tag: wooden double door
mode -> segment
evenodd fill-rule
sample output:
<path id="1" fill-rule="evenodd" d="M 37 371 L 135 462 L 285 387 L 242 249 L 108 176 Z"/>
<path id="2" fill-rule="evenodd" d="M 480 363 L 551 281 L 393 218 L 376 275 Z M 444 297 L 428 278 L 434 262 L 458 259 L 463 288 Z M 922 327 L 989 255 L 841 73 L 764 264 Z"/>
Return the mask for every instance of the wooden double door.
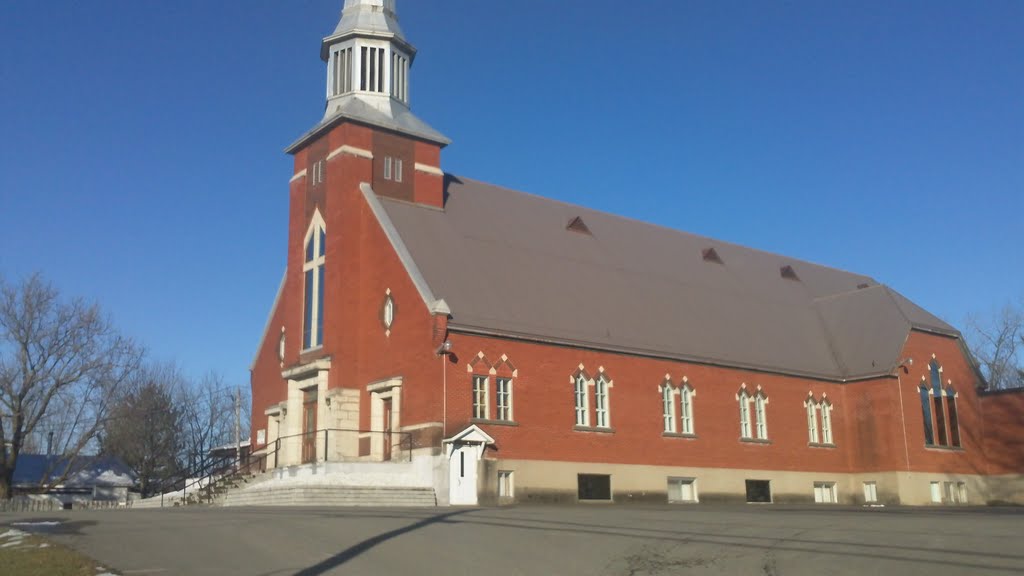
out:
<path id="1" fill-rule="evenodd" d="M 304 390 L 302 433 L 302 463 L 312 463 L 316 461 L 317 425 L 318 392 L 316 388 Z"/>

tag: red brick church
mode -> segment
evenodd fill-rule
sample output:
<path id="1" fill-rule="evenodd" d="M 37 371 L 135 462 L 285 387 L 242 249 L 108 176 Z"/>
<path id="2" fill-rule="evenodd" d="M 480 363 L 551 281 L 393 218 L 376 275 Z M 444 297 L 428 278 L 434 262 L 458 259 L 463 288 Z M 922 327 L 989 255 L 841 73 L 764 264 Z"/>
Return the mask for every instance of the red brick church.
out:
<path id="1" fill-rule="evenodd" d="M 722 501 L 911 504 L 1024 503 L 1024 393 L 988 393 L 958 330 L 873 278 L 482 183 L 443 171 L 440 153 L 451 141 L 411 112 L 408 84 L 416 52 L 399 27 L 394 0 L 346 0 L 338 27 L 322 43 L 320 57 L 328 65 L 324 118 L 286 150 L 295 158 L 291 179 L 287 265 L 252 368 L 252 446 L 273 467 L 300 471 L 342 462 L 385 478 L 389 465 L 402 466 L 434 489 L 438 503 L 458 504 L 555 501 L 670 502 Z"/>

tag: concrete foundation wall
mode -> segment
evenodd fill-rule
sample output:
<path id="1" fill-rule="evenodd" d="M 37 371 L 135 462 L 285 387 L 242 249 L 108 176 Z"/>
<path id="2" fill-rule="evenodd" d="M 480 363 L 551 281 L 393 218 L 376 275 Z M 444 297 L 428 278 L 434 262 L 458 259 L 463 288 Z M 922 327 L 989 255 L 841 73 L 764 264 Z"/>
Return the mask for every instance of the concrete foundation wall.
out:
<path id="1" fill-rule="evenodd" d="M 485 505 L 512 503 L 577 503 L 577 474 L 611 475 L 612 503 L 642 502 L 661 503 L 668 501 L 668 478 L 694 478 L 698 502 L 730 502 L 741 503 L 746 501 L 746 480 L 766 480 L 770 482 L 772 501 L 776 503 L 815 503 L 815 482 L 834 482 L 838 504 L 857 505 L 865 504 L 864 482 L 875 482 L 878 504 L 928 505 L 1009 503 L 1024 504 L 1024 475 L 993 477 L 964 474 L 889 472 L 847 474 L 831 472 L 800 472 L 689 467 L 677 467 L 527 460 L 486 460 L 481 463 L 480 502 Z M 513 472 L 514 497 L 499 499 L 498 495 L 498 471 Z M 945 482 L 951 482 L 954 490 L 963 482 L 967 502 L 960 502 L 959 493 L 946 502 Z M 938 482 L 943 501 L 937 504 L 932 501 L 932 482 Z"/>

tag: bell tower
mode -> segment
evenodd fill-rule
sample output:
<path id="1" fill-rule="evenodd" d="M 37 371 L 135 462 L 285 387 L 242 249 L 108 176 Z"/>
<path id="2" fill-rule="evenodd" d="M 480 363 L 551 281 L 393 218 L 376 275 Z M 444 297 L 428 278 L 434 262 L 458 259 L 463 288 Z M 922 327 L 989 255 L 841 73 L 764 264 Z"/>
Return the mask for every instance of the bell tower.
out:
<path id="1" fill-rule="evenodd" d="M 417 49 L 404 37 L 396 11 L 396 0 L 345 0 L 339 21 L 333 32 L 322 41 L 320 55 L 326 65 L 326 107 L 320 122 L 288 148 L 287 152 L 296 156 L 296 173 L 303 167 L 314 184 L 331 181 L 331 167 L 323 164 L 341 153 L 353 154 L 372 163 L 372 176 L 368 181 L 378 195 L 443 208 L 444 175 L 440 167 L 440 151 L 451 141 L 413 114 L 410 105 L 410 73 Z"/>

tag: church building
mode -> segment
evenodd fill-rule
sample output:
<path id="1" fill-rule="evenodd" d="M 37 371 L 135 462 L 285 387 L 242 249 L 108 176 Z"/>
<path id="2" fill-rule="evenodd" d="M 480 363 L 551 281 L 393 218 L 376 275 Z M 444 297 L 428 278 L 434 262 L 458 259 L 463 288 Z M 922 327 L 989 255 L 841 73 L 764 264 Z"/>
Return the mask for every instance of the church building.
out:
<path id="1" fill-rule="evenodd" d="M 287 265 L 251 369 L 253 456 L 292 476 L 336 472 L 355 485 L 406 485 L 432 488 L 437 504 L 488 505 L 536 502 L 783 502 L 936 505 L 1024 502 L 1024 392 L 988 393 L 958 330 L 873 278 L 508 189 L 444 171 L 440 155 L 451 140 L 413 113 L 408 84 L 417 52 L 400 28 L 394 0 L 345 0 L 339 24 L 321 43 L 320 57 L 326 64 L 326 108 L 322 119 L 286 149 L 295 159 L 289 185 Z"/>

